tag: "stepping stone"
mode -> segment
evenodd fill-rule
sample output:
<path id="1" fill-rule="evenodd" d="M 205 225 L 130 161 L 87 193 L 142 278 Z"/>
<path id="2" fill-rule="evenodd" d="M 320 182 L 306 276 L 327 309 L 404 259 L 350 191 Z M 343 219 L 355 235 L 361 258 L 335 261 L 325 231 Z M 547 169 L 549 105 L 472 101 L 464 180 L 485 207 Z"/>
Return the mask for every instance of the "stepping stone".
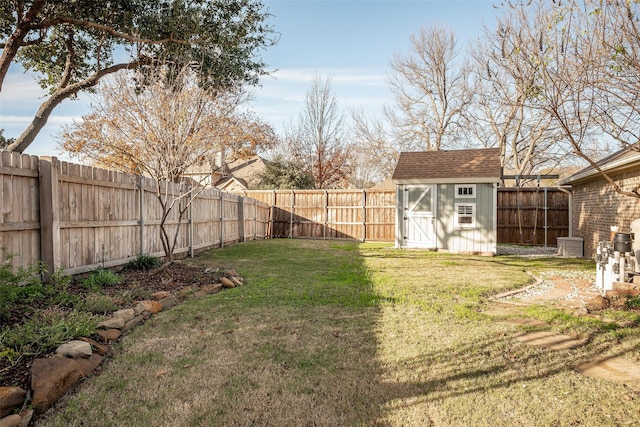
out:
<path id="1" fill-rule="evenodd" d="M 560 350 L 577 348 L 583 345 L 584 341 L 570 336 L 548 331 L 540 331 L 536 332 L 527 332 L 516 336 L 517 340 L 523 343 L 534 346 L 541 347 L 551 350 Z"/>
<path id="2" fill-rule="evenodd" d="M 618 357 L 613 357 L 609 358 L 602 358 L 577 367 L 577 372 L 589 377 L 603 379 L 610 381 L 624 384 L 636 392 L 640 392 L 640 366 L 628 360 Z"/>

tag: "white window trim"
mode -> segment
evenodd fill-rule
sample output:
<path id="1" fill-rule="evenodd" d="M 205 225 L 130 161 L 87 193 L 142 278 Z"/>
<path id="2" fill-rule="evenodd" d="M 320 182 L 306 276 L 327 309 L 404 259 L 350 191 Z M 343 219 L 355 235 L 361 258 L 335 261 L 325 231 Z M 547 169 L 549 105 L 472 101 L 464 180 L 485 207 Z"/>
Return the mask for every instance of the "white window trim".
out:
<path id="1" fill-rule="evenodd" d="M 455 193 L 454 197 L 457 198 L 476 198 L 476 184 L 455 184 L 454 189 Z M 469 195 L 463 195 L 459 194 L 459 189 L 462 188 L 471 188 L 473 194 Z"/>
<path id="2" fill-rule="evenodd" d="M 476 228 L 476 203 L 454 203 L 454 226 L 457 228 Z M 472 210 L 471 215 L 471 223 L 459 223 L 459 216 L 458 211 L 460 206 L 471 206 Z"/>

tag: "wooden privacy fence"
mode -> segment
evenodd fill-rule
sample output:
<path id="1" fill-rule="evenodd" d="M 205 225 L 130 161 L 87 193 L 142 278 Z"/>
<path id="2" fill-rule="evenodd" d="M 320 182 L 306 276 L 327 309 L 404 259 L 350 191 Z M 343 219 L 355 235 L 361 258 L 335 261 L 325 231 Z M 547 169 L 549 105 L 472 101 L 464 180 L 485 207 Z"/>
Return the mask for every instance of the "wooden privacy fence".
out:
<path id="1" fill-rule="evenodd" d="M 1 261 L 6 261 L 8 254 L 15 254 L 12 264 L 22 266 L 30 265 L 34 260 L 41 260 L 53 271 L 62 268 L 69 274 L 86 272 L 101 266 L 111 267 L 123 264 L 140 255 L 164 256 L 159 231 L 162 209 L 155 194 L 156 182 L 148 178 L 133 178 L 126 174 L 45 158 L 2 152 L 0 159 L 0 247 L 4 248 Z M 268 237 L 270 206 L 256 200 L 221 192 L 216 189 L 203 189 L 195 198 L 181 221 L 175 254 L 184 254 L 241 241 Z M 174 233 L 179 223 L 178 209 L 174 208 L 166 222 L 166 227 L 170 234 Z M 169 184 L 165 188 L 171 195 L 186 190 L 177 184 Z"/>
<path id="2" fill-rule="evenodd" d="M 257 199 L 271 205 L 271 212 L 269 224 L 269 236 L 276 237 L 371 240 L 375 241 L 395 241 L 396 201 L 396 190 L 255 190 L 242 192 L 246 196 Z M 497 213 L 498 243 L 541 245 L 557 246 L 557 237 L 567 237 L 569 230 L 569 199 L 568 194 L 556 188 L 498 188 Z"/>
<path id="3" fill-rule="evenodd" d="M 498 188 L 498 217 L 497 222 L 498 234 L 497 239 L 498 243 L 557 246 L 557 237 L 569 237 L 569 207 L 570 203 L 569 194 L 557 188 L 551 187 L 542 188 Z"/>
<path id="4" fill-rule="evenodd" d="M 269 235 L 273 237 L 339 239 L 350 239 L 376 241 L 395 241 L 395 190 L 251 190 L 242 192 L 245 196 L 259 200 L 272 206 L 269 224 Z"/>

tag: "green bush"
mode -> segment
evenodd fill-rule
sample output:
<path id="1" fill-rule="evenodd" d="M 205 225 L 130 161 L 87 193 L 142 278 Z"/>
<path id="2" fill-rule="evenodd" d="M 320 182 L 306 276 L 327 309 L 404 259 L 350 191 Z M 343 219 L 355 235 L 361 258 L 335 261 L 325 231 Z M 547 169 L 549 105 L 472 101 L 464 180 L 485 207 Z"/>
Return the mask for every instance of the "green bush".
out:
<path id="1" fill-rule="evenodd" d="M 89 294 L 78 300 L 74 307 L 75 309 L 96 314 L 107 314 L 116 310 L 119 308 L 117 304 L 109 296 L 97 293 Z"/>
<path id="2" fill-rule="evenodd" d="M 631 308 L 640 308 L 640 295 L 635 295 L 637 296 L 630 296 L 626 299 L 625 304 L 626 307 Z"/>
<path id="3" fill-rule="evenodd" d="M 119 283 L 120 279 L 117 274 L 110 270 L 101 268 L 94 272 L 82 282 L 84 287 L 90 290 L 97 291 L 101 290 L 104 286 L 110 286 Z"/>
<path id="4" fill-rule="evenodd" d="M 83 336 L 90 336 L 95 330 L 97 323 L 97 318 L 90 313 L 75 311 L 66 311 L 53 308 L 39 312 L 36 316 L 21 324 L 0 330 L 0 349 L 8 349 L 20 354 L 37 356 L 54 349 L 58 346 L 72 339 Z"/>
<path id="5" fill-rule="evenodd" d="M 0 265 L 0 320 L 7 320 L 9 315 L 9 311 L 17 304 L 23 303 L 28 304 L 47 295 L 48 289 L 43 286 L 40 280 L 40 276 L 46 270 L 41 262 L 37 262 L 27 267 L 19 267 L 15 270 L 11 263 L 11 259 L 16 255 L 9 254 L 6 261 Z"/>
<path id="6" fill-rule="evenodd" d="M 160 266 L 161 264 L 160 259 L 150 255 L 141 255 L 128 262 L 125 267 L 126 269 L 135 270 L 147 271 Z"/>

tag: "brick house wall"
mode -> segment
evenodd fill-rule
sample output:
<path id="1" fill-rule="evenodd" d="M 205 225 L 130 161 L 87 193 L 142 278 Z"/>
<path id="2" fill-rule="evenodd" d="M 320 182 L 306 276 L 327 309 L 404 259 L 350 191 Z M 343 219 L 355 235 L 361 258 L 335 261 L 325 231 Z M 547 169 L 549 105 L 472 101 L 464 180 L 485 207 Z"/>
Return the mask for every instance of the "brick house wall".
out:
<path id="1" fill-rule="evenodd" d="M 584 241 L 584 256 L 594 258 L 598 242 L 610 239 L 610 226 L 615 225 L 619 226 L 621 232 L 630 232 L 630 221 L 640 218 L 640 199 L 622 195 L 614 191 L 613 187 L 598 175 L 584 180 L 572 183 L 572 228 L 574 237 L 582 237 Z M 609 175 L 624 190 L 630 190 L 640 184 L 640 170 Z"/>

